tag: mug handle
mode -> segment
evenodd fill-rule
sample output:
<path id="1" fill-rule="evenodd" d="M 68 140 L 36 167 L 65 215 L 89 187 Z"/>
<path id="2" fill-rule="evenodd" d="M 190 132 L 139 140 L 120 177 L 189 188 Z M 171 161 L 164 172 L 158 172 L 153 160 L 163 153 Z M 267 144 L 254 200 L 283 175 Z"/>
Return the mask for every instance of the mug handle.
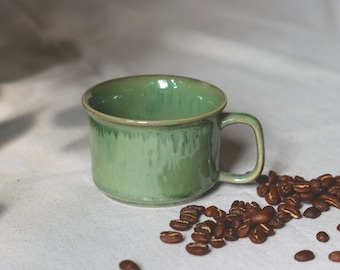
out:
<path id="1" fill-rule="evenodd" d="M 262 127 L 258 119 L 253 116 L 249 114 L 243 113 L 224 113 L 221 118 L 221 129 L 233 124 L 246 124 L 250 126 L 253 130 L 255 134 L 257 149 L 257 159 L 256 164 L 253 170 L 244 174 L 236 174 L 228 173 L 223 171 L 219 171 L 218 180 L 224 182 L 239 184 L 243 184 L 248 183 L 256 179 L 261 173 L 263 169 L 264 163 L 265 154 L 264 149 L 264 140 Z"/>

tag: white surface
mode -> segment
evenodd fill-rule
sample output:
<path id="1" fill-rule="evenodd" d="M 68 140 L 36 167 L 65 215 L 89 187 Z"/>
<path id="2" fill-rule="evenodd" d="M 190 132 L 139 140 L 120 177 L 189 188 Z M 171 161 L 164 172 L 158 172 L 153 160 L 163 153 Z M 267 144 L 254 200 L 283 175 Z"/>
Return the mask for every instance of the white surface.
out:
<path id="1" fill-rule="evenodd" d="M 272 169 L 281 174 L 300 175 L 309 179 L 324 173 L 340 174 L 339 159 L 340 105 L 340 3 L 336 0 L 272 1 L 268 0 L 246 1 L 220 0 L 130 1 L 88 0 L 78 1 L 7 0 L 0 2 L 0 180 L 0 269 L 118 269 L 118 262 L 127 258 L 134 260 L 144 269 L 339 269 L 339 264 L 328 261 L 328 252 L 340 249 L 340 234 L 335 228 L 340 222 L 340 210 L 333 209 L 314 221 L 306 218 L 292 221 L 261 245 L 256 245 L 245 239 L 232 243 L 203 257 L 191 256 L 184 251 L 191 232 L 185 233 L 186 241 L 177 245 L 166 245 L 159 240 L 159 232 L 169 229 L 168 222 L 177 217 L 181 206 L 158 209 L 139 208 L 123 205 L 109 199 L 96 189 L 91 179 L 87 118 L 80 102 L 81 95 L 90 86 L 106 79 L 122 76 L 147 73 L 165 73 L 185 75 L 208 81 L 218 86 L 228 94 L 229 102 L 226 111 L 243 111 L 257 116 L 263 124 L 266 146 L 265 174 Z M 249 128 L 241 126 L 231 126 L 223 134 L 222 162 L 228 162 L 222 166 L 234 172 L 245 172 L 253 167 L 255 153 L 253 134 Z M 258 201 L 263 207 L 266 201 L 257 197 L 254 185 L 240 186 L 222 184 L 195 203 L 207 206 L 214 204 L 227 210 L 233 200 Z M 302 263 L 293 260 L 294 253 L 302 249 L 312 249 L 316 255 L 315 261 Z M 319 243 L 314 236 L 320 229 L 328 232 L 332 239 L 327 243 Z"/>

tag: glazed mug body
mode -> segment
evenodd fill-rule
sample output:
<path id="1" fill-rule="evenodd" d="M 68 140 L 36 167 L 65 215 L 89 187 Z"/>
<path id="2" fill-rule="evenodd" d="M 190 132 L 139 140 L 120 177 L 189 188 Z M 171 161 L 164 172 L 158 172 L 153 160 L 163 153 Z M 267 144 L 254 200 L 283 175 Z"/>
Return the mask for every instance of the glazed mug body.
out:
<path id="1" fill-rule="evenodd" d="M 120 78 L 104 82 L 94 86 L 85 92 L 82 99 L 83 105 L 88 111 L 90 131 L 90 142 L 93 180 L 99 189 L 112 198 L 127 203 L 145 206 L 162 206 L 182 203 L 194 200 L 212 188 L 217 181 L 222 181 L 234 183 L 246 183 L 254 180 L 262 171 L 264 160 L 264 148 L 262 128 L 258 120 L 249 114 L 239 113 L 224 113 L 223 111 L 228 101 L 223 91 L 208 83 L 185 77 L 169 75 L 145 75 Z M 254 129 L 258 151 L 257 160 L 254 170 L 245 174 L 237 175 L 219 171 L 220 135 L 222 128 L 235 123 L 242 123 L 250 125 Z"/>

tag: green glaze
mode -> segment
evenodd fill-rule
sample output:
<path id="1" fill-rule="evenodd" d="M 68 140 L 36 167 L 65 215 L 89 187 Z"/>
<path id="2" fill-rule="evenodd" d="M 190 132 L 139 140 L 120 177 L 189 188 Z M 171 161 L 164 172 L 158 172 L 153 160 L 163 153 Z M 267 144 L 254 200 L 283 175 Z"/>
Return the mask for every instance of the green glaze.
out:
<path id="1" fill-rule="evenodd" d="M 122 78 L 109 81 L 96 85 L 84 93 L 82 101 L 89 114 L 92 167 L 93 180 L 99 188 L 112 198 L 128 203 L 151 206 L 158 206 L 175 204 L 193 200 L 209 190 L 218 180 L 237 183 L 244 183 L 254 180 L 262 171 L 264 159 L 263 135 L 260 123 L 253 116 L 239 113 L 222 114 L 227 101 L 223 92 L 214 86 L 201 81 L 184 77 L 165 75 L 148 75 Z M 244 175 L 234 175 L 218 171 L 220 133 L 222 128 L 235 123 L 244 123 L 250 125 L 254 130 L 256 137 L 258 152 L 257 164 L 252 172 Z"/>

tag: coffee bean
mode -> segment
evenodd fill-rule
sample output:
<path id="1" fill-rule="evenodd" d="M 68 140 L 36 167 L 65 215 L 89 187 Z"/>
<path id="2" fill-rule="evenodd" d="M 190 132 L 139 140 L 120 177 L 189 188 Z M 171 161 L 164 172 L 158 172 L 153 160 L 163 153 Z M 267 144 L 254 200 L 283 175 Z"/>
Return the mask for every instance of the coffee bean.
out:
<path id="1" fill-rule="evenodd" d="M 198 217 L 199 216 L 198 209 L 197 211 L 194 207 L 190 206 L 185 206 L 187 207 L 183 207 L 180 211 L 180 215 L 183 214 L 190 214 Z"/>
<path id="2" fill-rule="evenodd" d="M 186 221 L 190 224 L 194 224 L 198 222 L 198 217 L 197 213 L 196 215 L 192 213 L 188 212 L 182 212 L 184 213 L 180 214 L 180 220 Z"/>
<path id="3" fill-rule="evenodd" d="M 211 235 L 213 234 L 213 231 L 216 225 L 212 220 L 207 220 L 201 223 L 196 224 L 194 228 L 194 231 L 199 232 L 203 232 L 208 234 Z"/>
<path id="4" fill-rule="evenodd" d="M 317 208 L 312 206 L 308 208 L 304 211 L 303 216 L 309 218 L 314 219 L 320 216 L 321 215 L 321 211 Z"/>
<path id="5" fill-rule="evenodd" d="M 268 174 L 268 182 L 271 183 L 275 184 L 277 181 L 277 173 L 274 171 L 270 170 Z"/>
<path id="6" fill-rule="evenodd" d="M 123 270 L 140 270 L 140 267 L 134 262 L 130 260 L 124 260 L 119 263 L 119 265 L 120 269 Z"/>
<path id="7" fill-rule="evenodd" d="M 278 217 L 277 216 L 276 214 L 268 223 L 268 225 L 272 227 L 274 229 L 278 229 L 283 227 L 284 225 L 284 221 L 282 220 Z"/>
<path id="8" fill-rule="evenodd" d="M 272 217 L 268 211 L 263 210 L 259 210 L 255 212 L 251 215 L 250 222 L 253 223 L 266 223 L 270 221 Z"/>
<path id="9" fill-rule="evenodd" d="M 332 206 L 337 207 L 335 208 L 340 208 L 340 200 L 337 196 L 328 194 L 323 194 L 319 197 L 325 200 L 325 202 Z"/>
<path id="10" fill-rule="evenodd" d="M 289 214 L 292 218 L 294 218 L 298 219 L 302 217 L 300 210 L 295 206 L 287 204 L 281 204 L 278 208 L 279 213 L 281 211 L 282 211 Z"/>
<path id="11" fill-rule="evenodd" d="M 260 184 L 258 185 L 256 190 L 259 197 L 265 197 L 265 196 L 269 191 L 269 187 L 265 184 Z"/>
<path id="12" fill-rule="evenodd" d="M 312 251 L 308 250 L 302 250 L 298 252 L 294 255 L 295 260 L 302 262 L 313 260 L 315 257 L 314 253 Z"/>
<path id="13" fill-rule="evenodd" d="M 328 203 L 326 203 L 324 199 L 320 198 L 315 199 L 312 203 L 313 207 L 314 207 L 318 209 L 323 212 L 326 211 L 328 211 L 330 207 Z"/>
<path id="14" fill-rule="evenodd" d="M 236 241 L 238 238 L 237 234 L 235 229 L 231 228 L 227 228 L 224 232 L 223 237 L 225 240 L 230 241 Z"/>
<path id="15" fill-rule="evenodd" d="M 204 214 L 205 208 L 204 206 L 200 205 L 188 205 L 190 206 L 186 206 L 194 209 L 198 212 L 199 216 L 200 215 Z"/>
<path id="16" fill-rule="evenodd" d="M 237 230 L 236 232 L 238 237 L 239 238 L 243 238 L 248 236 L 251 229 L 250 224 L 251 223 L 243 223 Z"/>
<path id="17" fill-rule="evenodd" d="M 226 212 L 224 210 L 218 209 L 213 213 L 212 217 L 216 220 L 218 220 L 218 219 L 226 217 Z"/>
<path id="18" fill-rule="evenodd" d="M 340 186 L 338 185 L 334 185 L 336 186 L 332 186 L 328 188 L 327 192 L 328 194 L 337 196 L 339 199 L 340 193 Z"/>
<path id="19" fill-rule="evenodd" d="M 160 233 L 160 238 L 163 242 L 168 243 L 178 243 L 182 241 L 183 239 L 183 237 L 181 233 L 174 231 L 164 231 Z"/>
<path id="20" fill-rule="evenodd" d="M 186 245 L 186 248 L 187 252 L 194 255 L 201 256 L 206 254 L 210 252 L 208 245 L 203 243 L 198 243 L 194 242 L 196 243 L 190 243 Z"/>
<path id="21" fill-rule="evenodd" d="M 275 185 L 273 184 L 269 184 L 269 191 L 265 196 L 265 200 L 271 205 L 276 205 L 280 203 L 281 201 L 279 194 Z"/>
<path id="22" fill-rule="evenodd" d="M 288 204 L 294 206 L 298 208 L 300 208 L 301 204 L 301 201 L 299 199 L 297 194 L 293 194 L 295 195 L 292 195 L 288 197 L 287 197 L 282 201 L 286 204 Z"/>
<path id="23" fill-rule="evenodd" d="M 283 211 L 278 211 L 276 215 L 277 217 L 278 218 L 285 223 L 290 221 L 292 218 L 292 216 L 290 214 Z"/>
<path id="24" fill-rule="evenodd" d="M 203 232 L 195 232 L 191 234 L 191 238 L 196 242 L 203 243 L 208 243 L 211 237 L 211 235 L 207 233 Z"/>
<path id="25" fill-rule="evenodd" d="M 278 190 L 280 194 L 286 197 L 292 194 L 293 190 L 293 185 L 289 182 L 279 182 L 278 185 Z"/>
<path id="26" fill-rule="evenodd" d="M 215 206 L 209 206 L 209 207 L 205 209 L 204 214 L 205 216 L 210 217 L 214 217 L 212 216 L 216 215 L 217 211 L 217 207 Z"/>
<path id="27" fill-rule="evenodd" d="M 222 238 L 224 232 L 226 228 L 226 224 L 220 223 L 221 224 L 217 224 L 213 231 L 213 234 L 215 238 Z"/>
<path id="28" fill-rule="evenodd" d="M 180 231 L 185 231 L 190 229 L 191 227 L 191 226 L 188 221 L 186 221 L 179 219 L 174 219 L 176 220 L 171 220 L 169 226 L 174 229 Z"/>
<path id="29" fill-rule="evenodd" d="M 302 202 L 308 203 L 312 203 L 313 201 L 316 197 L 317 196 L 313 193 L 311 192 L 307 193 L 297 193 L 298 195 L 298 199 Z"/>
<path id="30" fill-rule="evenodd" d="M 256 180 L 257 183 L 260 184 L 264 184 L 268 182 L 269 180 L 268 176 L 266 175 L 260 175 Z"/>
<path id="31" fill-rule="evenodd" d="M 220 248 L 224 246 L 225 245 L 225 241 L 223 239 L 219 238 L 212 238 L 209 240 L 209 244 L 213 247 L 216 248 Z"/>
<path id="32" fill-rule="evenodd" d="M 297 182 L 294 182 L 293 187 L 294 191 L 298 193 L 309 193 L 311 190 L 311 186 L 309 182 L 307 181 L 301 181 Z"/>
<path id="33" fill-rule="evenodd" d="M 328 257 L 329 259 L 330 260 L 334 262 L 340 262 L 340 251 L 334 251 L 330 253 Z"/>
<path id="34" fill-rule="evenodd" d="M 317 233 L 316 237 L 318 241 L 323 242 L 328 242 L 329 240 L 329 236 L 326 232 L 322 231 L 321 231 Z"/>
<path id="35" fill-rule="evenodd" d="M 340 224 L 337 225 L 337 230 L 340 231 Z"/>
<path id="36" fill-rule="evenodd" d="M 270 236 L 274 235 L 274 231 L 272 227 L 270 225 L 266 224 L 258 224 L 257 227 L 263 231 L 265 235 Z"/>
<path id="37" fill-rule="evenodd" d="M 267 238 L 267 235 L 263 232 L 264 231 L 257 226 L 249 232 L 249 236 L 248 236 L 250 240 L 254 243 L 259 244 L 263 243 Z"/>

